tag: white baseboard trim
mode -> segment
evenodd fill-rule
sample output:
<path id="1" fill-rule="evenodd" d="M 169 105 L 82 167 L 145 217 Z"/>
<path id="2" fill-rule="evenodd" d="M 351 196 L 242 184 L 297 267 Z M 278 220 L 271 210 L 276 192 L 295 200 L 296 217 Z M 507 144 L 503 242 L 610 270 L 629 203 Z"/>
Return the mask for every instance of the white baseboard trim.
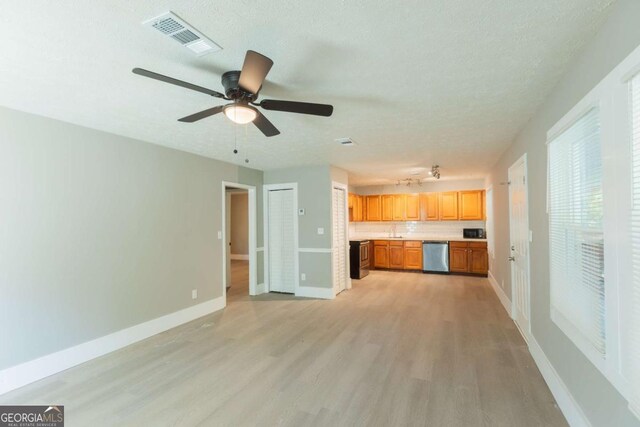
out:
<path id="1" fill-rule="evenodd" d="M 265 283 L 261 283 L 256 286 L 256 295 L 258 295 L 262 294 L 266 292 L 266 288 Z"/>
<path id="2" fill-rule="evenodd" d="M 520 329 L 514 320 L 514 323 L 528 345 L 529 351 L 563 414 L 571 427 L 592 427 L 587 418 L 558 374 L 533 336 L 527 337 Z M 512 305 L 511 302 L 497 282 L 494 276 L 489 272 L 488 278 L 494 291 L 510 317 L 513 318 L 511 309 Z"/>
<path id="3" fill-rule="evenodd" d="M 491 272 L 488 272 L 488 278 L 490 283 L 495 293 L 508 314 L 510 318 L 513 318 L 512 308 L 512 304 L 510 300 L 505 293 Z"/>
<path id="4" fill-rule="evenodd" d="M 249 255 L 247 254 L 230 254 L 230 259 L 233 260 L 249 260 Z"/>
<path id="5" fill-rule="evenodd" d="M 335 299 L 335 294 L 333 288 L 315 287 L 301 286 L 296 290 L 295 296 L 299 297 L 303 297 L 323 299 Z"/>
<path id="6" fill-rule="evenodd" d="M 567 421 L 571 427 L 591 427 L 591 424 L 556 371 L 535 339 L 532 336 L 529 341 L 529 350 L 536 364 Z"/>
<path id="7" fill-rule="evenodd" d="M 0 371 L 0 395 L 49 376 L 122 348 L 221 309 L 225 307 L 225 297 L 219 297 L 166 315 L 165 315 L 81 344 L 8 368 Z"/>

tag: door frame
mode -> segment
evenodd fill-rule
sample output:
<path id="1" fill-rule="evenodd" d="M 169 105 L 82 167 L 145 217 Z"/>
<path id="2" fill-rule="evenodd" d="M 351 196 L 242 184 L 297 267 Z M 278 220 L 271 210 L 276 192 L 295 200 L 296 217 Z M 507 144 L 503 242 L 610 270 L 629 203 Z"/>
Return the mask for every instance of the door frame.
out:
<path id="1" fill-rule="evenodd" d="M 531 281 L 530 274 L 531 270 L 530 257 L 530 237 L 529 218 L 528 171 L 527 152 L 520 157 L 508 168 L 508 180 L 509 184 L 508 197 L 509 202 L 508 206 L 509 212 L 509 256 L 511 256 L 512 237 L 512 226 L 513 222 L 511 205 L 512 203 L 512 169 L 517 166 L 523 165 L 525 182 L 524 183 L 524 188 L 526 208 L 525 213 L 527 228 L 527 252 L 526 256 L 527 260 L 527 272 L 526 276 L 527 284 L 527 300 L 528 306 L 526 307 L 527 313 L 527 324 L 525 329 L 515 321 L 517 317 L 517 312 L 515 286 L 513 262 L 509 261 L 510 265 L 511 291 L 511 316 L 526 341 L 531 337 Z"/>
<path id="2" fill-rule="evenodd" d="M 299 246 L 298 201 L 298 183 L 292 183 L 268 184 L 263 185 L 263 207 L 264 253 L 264 258 L 263 262 L 264 268 L 264 278 L 265 292 L 270 292 L 269 251 L 269 191 L 280 190 L 293 190 L 293 202 L 294 218 L 293 222 L 294 240 L 294 271 L 295 275 L 294 286 L 294 295 L 298 294 L 300 285 L 299 262 Z"/>
<path id="3" fill-rule="evenodd" d="M 222 256 L 222 293 L 226 307 L 227 297 L 226 293 L 227 255 L 226 216 L 226 189 L 231 188 L 247 190 L 248 194 L 248 229 L 249 273 L 249 295 L 253 296 L 257 294 L 257 216 L 256 187 L 254 186 L 231 182 L 226 181 L 222 181 L 222 222 L 221 232 Z"/>
<path id="4" fill-rule="evenodd" d="M 344 229 L 345 243 L 345 287 L 344 291 L 352 288 L 352 284 L 350 276 L 350 262 L 349 251 L 350 249 L 348 236 L 349 232 L 348 195 L 348 186 L 340 182 L 332 181 L 331 192 L 331 208 L 332 222 L 336 220 L 333 214 L 334 212 L 333 207 L 333 193 L 334 189 L 343 190 L 345 195 L 344 211 L 345 213 L 345 225 Z M 335 271 L 334 256 L 336 248 L 333 247 L 333 233 L 332 236 L 331 242 L 332 248 L 332 255 L 331 259 L 332 267 L 332 285 L 335 296 L 341 291 L 336 288 L 335 276 L 333 273 Z"/>

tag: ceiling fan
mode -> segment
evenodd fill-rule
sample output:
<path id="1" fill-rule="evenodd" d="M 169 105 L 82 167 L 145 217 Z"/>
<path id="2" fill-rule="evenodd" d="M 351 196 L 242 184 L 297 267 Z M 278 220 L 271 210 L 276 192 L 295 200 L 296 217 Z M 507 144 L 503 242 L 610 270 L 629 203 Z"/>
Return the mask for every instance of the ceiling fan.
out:
<path id="1" fill-rule="evenodd" d="M 266 110 L 280 111 L 329 117 L 333 111 L 333 105 L 277 100 L 264 100 L 257 102 L 258 94 L 266 77 L 274 62 L 267 57 L 255 51 L 248 50 L 241 71 L 227 71 L 222 76 L 222 84 L 225 90 L 225 94 L 196 85 L 140 68 L 133 68 L 133 73 L 207 94 L 214 97 L 232 101 L 232 103 L 211 108 L 179 119 L 179 121 L 191 123 L 222 112 L 232 121 L 239 124 L 245 124 L 252 122 L 267 137 L 278 135 L 280 131 L 255 107 L 260 107 Z"/>

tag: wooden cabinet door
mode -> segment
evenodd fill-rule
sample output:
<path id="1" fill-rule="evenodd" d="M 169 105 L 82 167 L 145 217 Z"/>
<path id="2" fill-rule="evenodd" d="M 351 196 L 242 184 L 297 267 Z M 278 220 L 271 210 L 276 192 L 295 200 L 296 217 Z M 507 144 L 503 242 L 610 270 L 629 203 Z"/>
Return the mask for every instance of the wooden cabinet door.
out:
<path id="1" fill-rule="evenodd" d="M 425 221 L 436 221 L 440 220 L 439 213 L 439 193 L 420 193 L 420 220 Z"/>
<path id="2" fill-rule="evenodd" d="M 488 273 L 488 252 L 486 248 L 470 248 L 469 272 L 474 274 L 487 275 Z"/>
<path id="3" fill-rule="evenodd" d="M 371 269 L 374 269 L 375 267 L 375 258 L 374 254 L 375 250 L 374 247 L 374 243 L 373 241 L 369 241 L 368 247 L 369 259 L 369 265 Z"/>
<path id="4" fill-rule="evenodd" d="M 381 221 L 381 197 L 378 195 L 371 195 L 366 197 L 366 221 Z"/>
<path id="5" fill-rule="evenodd" d="M 404 252 L 404 268 L 408 270 L 422 270 L 422 249 L 414 248 L 409 248 L 405 247 Z"/>
<path id="6" fill-rule="evenodd" d="M 405 221 L 406 196 L 405 194 L 397 194 L 393 196 L 393 221 Z"/>
<path id="7" fill-rule="evenodd" d="M 439 200 L 439 216 L 440 220 L 458 220 L 458 192 L 444 192 L 440 193 Z"/>
<path id="8" fill-rule="evenodd" d="M 389 246 L 389 268 L 396 269 L 404 269 L 404 246 Z"/>
<path id="9" fill-rule="evenodd" d="M 380 245 L 374 245 L 374 266 L 377 268 L 389 268 L 389 247 Z"/>
<path id="10" fill-rule="evenodd" d="M 459 196 L 458 200 L 459 206 L 459 220 L 484 220 L 484 198 L 483 196 L 484 190 L 474 190 L 472 191 L 462 191 L 458 192 Z"/>
<path id="11" fill-rule="evenodd" d="M 351 220 L 355 222 L 359 222 L 363 221 L 363 197 L 358 195 L 353 195 L 355 196 L 353 202 L 353 220 Z"/>
<path id="12" fill-rule="evenodd" d="M 469 272 L 469 256 L 468 258 L 469 250 L 467 247 L 459 247 L 451 246 L 449 250 L 449 254 L 450 260 L 449 259 L 450 269 L 451 272 L 460 272 L 464 273 Z"/>
<path id="13" fill-rule="evenodd" d="M 420 194 L 407 194 L 405 201 L 405 219 L 408 221 L 419 221 L 421 216 L 420 207 Z"/>
<path id="14" fill-rule="evenodd" d="M 394 209 L 393 210 L 394 202 L 394 195 L 381 195 L 381 221 L 392 221 L 393 217 Z"/>

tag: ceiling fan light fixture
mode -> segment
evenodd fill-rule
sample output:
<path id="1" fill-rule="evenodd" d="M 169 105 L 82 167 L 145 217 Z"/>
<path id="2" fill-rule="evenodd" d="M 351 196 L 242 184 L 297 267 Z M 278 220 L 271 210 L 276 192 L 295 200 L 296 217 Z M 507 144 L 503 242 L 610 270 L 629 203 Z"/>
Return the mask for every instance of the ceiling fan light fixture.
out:
<path id="1" fill-rule="evenodd" d="M 230 104 L 224 108 L 224 112 L 225 116 L 235 123 L 240 124 L 246 124 L 252 122 L 256 119 L 257 115 L 257 111 L 253 108 L 247 105 L 235 104 Z"/>

